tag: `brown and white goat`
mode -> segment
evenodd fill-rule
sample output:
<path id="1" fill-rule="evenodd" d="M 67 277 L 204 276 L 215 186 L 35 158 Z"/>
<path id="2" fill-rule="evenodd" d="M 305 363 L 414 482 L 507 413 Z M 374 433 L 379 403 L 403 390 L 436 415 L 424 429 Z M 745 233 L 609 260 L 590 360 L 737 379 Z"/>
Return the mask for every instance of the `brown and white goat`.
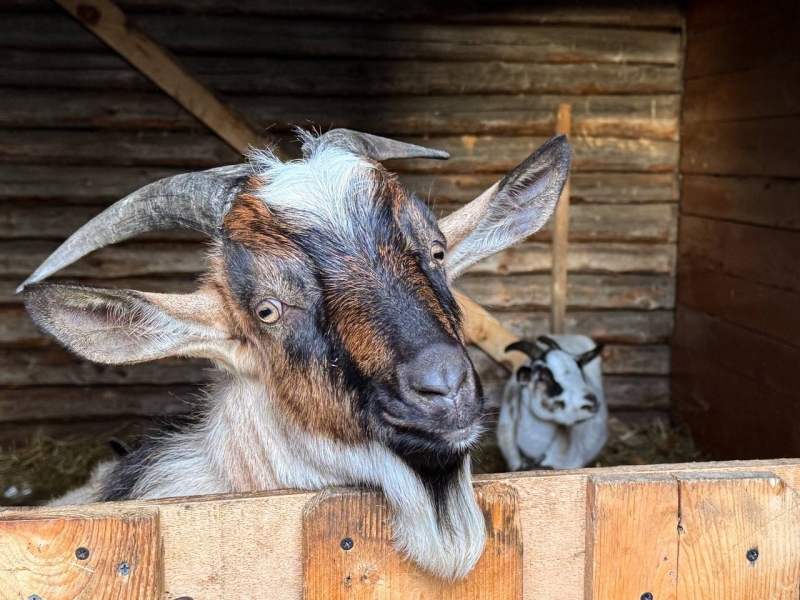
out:
<path id="1" fill-rule="evenodd" d="M 569 169 L 570 153 L 564 137 L 552 139 L 472 203 L 438 222 L 423 203 L 404 189 L 379 161 L 394 158 L 447 158 L 447 154 L 343 129 L 317 137 L 304 134 L 303 159 L 283 163 L 268 152 L 254 152 L 249 164 L 172 177 L 149 185 L 121 200 L 75 233 L 23 285 L 26 306 L 36 324 L 80 356 L 106 364 L 136 363 L 171 356 L 206 357 L 220 369 L 196 424 L 149 442 L 112 466 L 101 467 L 86 490 L 65 500 L 100 501 L 248 491 L 290 487 L 314 490 L 333 485 L 367 485 L 382 489 L 393 509 L 396 546 L 425 569 L 449 579 L 465 576 L 481 556 L 486 528 L 472 491 L 468 450 L 480 434 L 484 404 L 480 384 L 466 351 L 459 310 L 449 285 L 468 266 L 521 240 L 540 228 L 552 213 Z M 38 282 L 93 250 L 150 230 L 187 226 L 208 233 L 213 241 L 208 267 L 199 290 L 186 296 Z"/>

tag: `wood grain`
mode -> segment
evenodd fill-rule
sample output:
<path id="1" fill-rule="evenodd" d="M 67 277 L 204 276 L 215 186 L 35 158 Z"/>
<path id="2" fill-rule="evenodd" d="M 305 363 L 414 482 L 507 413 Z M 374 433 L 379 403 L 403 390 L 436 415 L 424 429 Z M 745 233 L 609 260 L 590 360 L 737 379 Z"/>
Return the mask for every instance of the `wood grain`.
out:
<path id="1" fill-rule="evenodd" d="M 551 236 L 552 240 L 551 305 L 551 326 L 553 333 L 560 334 L 564 333 L 566 306 L 569 243 L 570 207 L 570 181 L 568 176 L 559 198 L 554 215 Z M 572 129 L 572 109 L 571 104 L 559 104 L 556 122 L 556 133 L 566 135 L 569 139 Z"/>
<path id="2" fill-rule="evenodd" d="M 703 600 L 708 598 L 796 600 L 800 585 L 800 547 L 797 542 L 800 537 L 800 496 L 775 474 L 767 472 L 711 473 L 678 475 L 680 490 L 680 550 L 677 587 L 678 597 L 684 600 Z M 756 560 L 748 560 L 748 551 L 755 551 Z"/>
<path id="3" fill-rule="evenodd" d="M 309 503 L 303 514 L 303 554 L 304 572 L 303 595 L 307 600 L 368 599 L 382 600 L 412 598 L 423 600 L 466 600 L 484 598 L 523 599 L 522 581 L 523 551 L 516 493 L 512 487 L 499 483 L 476 484 L 476 498 L 487 523 L 487 543 L 482 557 L 466 579 L 456 583 L 449 583 L 428 574 L 392 550 L 392 531 L 388 506 L 383 498 L 373 493 L 329 490 L 323 492 Z M 346 551 L 339 545 L 345 537 L 353 541 L 352 549 Z"/>
<path id="4" fill-rule="evenodd" d="M 590 477 L 587 492 L 586 571 L 586 600 L 631 599 L 641 598 L 647 593 L 660 600 L 677 600 L 676 588 L 679 569 L 678 531 L 676 526 L 680 512 L 677 480 L 662 473 L 636 476 L 604 476 Z"/>
<path id="5" fill-rule="evenodd" d="M 162 556 L 158 508 L 138 508 L 131 510 L 121 510 L 113 516 L 76 516 L 68 519 L 38 518 L 35 512 L 18 514 L 16 519 L 0 518 L 0 534 L 4 542 L 0 546 L 0 587 L 4 598 L 28 598 L 35 594 L 45 600 L 73 599 L 78 600 L 93 600 L 112 598 L 123 600 L 161 600 L 164 594 Z M 88 557 L 82 560 L 76 557 L 77 548 L 88 549 Z M 120 573 L 119 568 L 125 562 L 128 566 L 127 574 Z"/>

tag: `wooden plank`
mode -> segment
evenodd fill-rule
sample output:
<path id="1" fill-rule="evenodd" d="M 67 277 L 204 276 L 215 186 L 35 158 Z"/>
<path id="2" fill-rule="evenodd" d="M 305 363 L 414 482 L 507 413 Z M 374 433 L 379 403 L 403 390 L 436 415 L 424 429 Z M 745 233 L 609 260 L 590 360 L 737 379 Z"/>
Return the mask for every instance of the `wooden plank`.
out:
<path id="1" fill-rule="evenodd" d="M 686 123 L 683 129 L 683 139 L 681 165 L 683 173 L 702 174 L 769 177 L 800 177 L 800 165 L 795 159 L 796 148 L 790 141 L 800 134 L 800 116 L 783 117 L 753 120 L 720 122 Z"/>
<path id="2" fill-rule="evenodd" d="M 241 116 L 224 104 L 201 83 L 188 73 L 178 60 L 130 23 L 123 12 L 110 0 L 55 0 L 69 13 L 155 83 L 161 89 L 240 153 L 246 152 L 248 148 L 260 146 L 263 142 L 258 135 Z"/>
<path id="3" fill-rule="evenodd" d="M 313 492 L 279 491 L 221 496 L 169 499 L 160 501 L 95 504 L 77 508 L 35 509 L 37 517 L 81 515 L 106 516 L 141 507 L 158 506 L 164 550 L 165 589 L 169 600 L 187 596 L 193 598 L 248 598 L 256 590 L 267 590 L 276 597 L 291 600 L 302 599 L 302 517 L 304 508 L 314 496 Z M 553 472 L 520 473 L 477 477 L 477 482 L 492 481 L 514 486 L 519 499 L 517 504 L 522 533 L 524 598 L 585 598 L 587 484 L 590 476 L 663 474 L 674 476 L 711 470 L 729 473 L 758 470 L 772 472 L 796 490 L 800 481 L 800 460 L 777 460 L 736 463 L 702 463 Z M 3 511 L 3 518 L 30 518 L 31 510 Z M 236 552 L 219 551 L 236 548 Z"/>
<path id="4" fill-rule="evenodd" d="M 369 131 L 379 135 L 454 134 L 481 134 L 550 135 L 554 127 L 554 107 L 566 102 L 574 105 L 576 134 L 587 135 L 678 140 L 679 95 L 638 96 L 494 96 L 481 95 L 390 97 L 365 98 L 358 89 L 358 98 L 350 98 L 271 95 L 267 96 L 228 96 L 226 102 L 261 127 L 269 127 L 272 132 L 287 131 L 313 123 L 322 128 L 342 127 Z M 0 89 L 0 103 L 5 107 L 0 119 L 0 127 L 199 129 L 200 125 L 195 118 L 162 94 L 100 91 L 88 95 L 83 91 L 24 90 Z"/>
<path id="5" fill-rule="evenodd" d="M 759 383 L 766 394 L 775 391 L 790 396 L 800 397 L 800 370 L 796 369 L 800 362 L 800 348 L 794 347 L 711 316 L 680 306 L 676 313 L 674 340 L 674 346 L 686 348 Z"/>
<path id="6" fill-rule="evenodd" d="M 685 76 L 687 80 L 716 74 L 760 68 L 770 65 L 778 65 L 797 58 L 800 51 L 800 42 L 794 34 L 794 29 L 790 24 L 795 23 L 800 15 L 800 8 L 794 1 L 765 10 L 759 10 L 757 15 L 721 23 L 729 9 L 720 7 L 715 18 L 719 25 L 693 33 L 690 26 L 688 30 L 685 66 Z"/>
<path id="7" fill-rule="evenodd" d="M 627 206 L 623 211 L 618 205 L 584 204 L 574 206 L 570 216 L 570 239 L 574 242 L 638 242 L 653 243 L 674 242 L 677 236 L 677 206 L 673 204 L 649 204 Z M 21 203 L 12 201 L 4 203 L 0 202 L 0 237 L 10 240 L 16 239 L 23 240 L 40 239 L 63 240 L 103 210 L 104 206 L 97 204 L 88 205 L 74 204 L 66 210 L 62 202 Z M 170 240 L 176 242 L 172 247 L 176 250 L 194 251 L 200 245 L 185 243 L 191 240 L 200 241 L 207 238 L 198 232 L 183 230 L 172 230 L 148 233 L 142 239 L 163 241 Z M 430 199 L 429 204 L 437 218 L 442 218 L 460 208 L 463 204 L 450 204 Z M 45 252 L 50 245 L 42 243 L 23 250 L 31 257 L 25 262 L 30 263 L 38 260 L 34 254 Z M 551 240 L 552 223 L 549 223 L 530 239 L 539 241 Z M 8 241 L 3 251 L 12 254 L 23 242 Z M 169 244 L 162 244 L 160 248 L 169 252 Z M 130 247 L 146 251 L 147 245 Z M 616 246 L 618 253 L 624 253 L 624 247 Z"/>
<path id="8" fill-rule="evenodd" d="M 734 370 L 725 368 L 702 355 L 680 346 L 674 346 L 672 353 L 672 384 L 674 409 L 680 419 L 690 427 L 694 439 L 708 456 L 726 459 L 766 458 L 798 455 L 800 451 L 800 420 L 797 416 L 798 398 L 771 391 L 768 395 L 768 403 L 756 400 L 765 397 L 763 383 L 745 376 Z"/>
<path id="9" fill-rule="evenodd" d="M 333 61 L 286 57 L 236 56 L 220 55 L 215 51 L 213 61 L 204 55 L 179 54 L 180 61 L 205 85 L 223 94 L 243 94 L 323 96 L 356 95 L 360 96 L 494 94 L 673 94 L 681 92 L 680 67 L 671 65 L 628 64 L 623 68 L 615 64 L 581 63 L 520 63 L 484 60 L 458 62 L 384 59 L 377 61 L 354 56 Z M 5 49 L 0 46 L 0 80 L 8 87 L 109 91 L 116 90 L 155 91 L 153 84 L 121 59 L 110 53 L 62 50 L 58 51 Z"/>
<path id="10" fill-rule="evenodd" d="M 689 6 L 686 12 L 687 29 L 690 34 L 695 35 L 709 29 L 713 29 L 722 25 L 742 21 L 747 21 L 773 13 L 793 4 L 793 0 L 771 0 L 769 4 L 759 6 L 745 0 L 705 0 L 701 3 L 695 3 Z"/>
<path id="11" fill-rule="evenodd" d="M 145 34 L 176 53 L 312 57 L 337 58 L 342 57 L 438 60 L 497 60 L 517 62 L 570 63 L 586 62 L 593 63 L 678 65 L 680 60 L 680 34 L 676 32 L 646 31 L 607 28 L 518 26 L 464 25 L 389 23 L 369 23 L 335 20 L 291 20 L 228 16 L 186 18 L 179 15 L 161 14 L 144 14 L 136 17 L 135 24 Z M 13 13 L 4 17 L 0 26 L 0 38 L 4 47 L 44 50 L 97 50 L 103 47 L 90 35 L 77 31 L 56 15 Z"/>
<path id="12" fill-rule="evenodd" d="M 673 328 L 674 316 L 671 310 L 636 311 L 617 310 L 609 311 L 587 311 L 569 310 L 566 317 L 566 332 L 584 334 L 597 341 L 625 343 L 659 343 L 669 341 Z M 533 339 L 548 332 L 549 326 L 549 315 L 545 312 L 514 311 L 494 313 L 498 319 L 519 337 Z"/>
<path id="13" fill-rule="evenodd" d="M 766 285 L 796 292 L 800 290 L 800 263 L 795 259 L 800 242 L 800 233 L 753 226 L 688 216 L 683 216 L 680 221 L 681 240 L 679 247 L 679 261 L 687 268 L 699 268 L 718 271 Z"/>
<path id="14" fill-rule="evenodd" d="M 180 167 L 187 170 L 237 163 L 240 157 L 214 136 L 188 132 L 148 131 L 137 132 L 109 130 L 102 131 L 62 130 L 0 130 L 0 162 L 37 162 L 46 161 L 59 164 Z M 388 162 L 387 167 L 398 172 L 433 173 L 503 173 L 511 170 L 547 140 L 542 137 L 512 137 L 472 136 L 428 138 L 401 136 L 401 141 L 431 146 L 450 152 L 452 158 L 447 161 L 413 160 Z M 678 147 L 676 142 L 660 140 L 638 140 L 604 137 L 575 139 L 573 146 L 573 168 L 579 171 L 672 172 L 677 169 Z"/>
<path id="15" fill-rule="evenodd" d="M 586 600 L 604 600 L 612 598 L 631 599 L 649 597 L 662 599 L 675 598 L 678 572 L 678 541 L 677 524 L 679 516 L 678 485 L 674 478 L 660 474 L 637 476 L 608 476 L 590 477 L 587 491 Z"/>
<path id="16" fill-rule="evenodd" d="M 71 519 L 40 519 L 33 513 L 16 520 L 0 519 L 0 533 L 4 541 L 0 549 L 0 585 L 6 598 L 70 598 L 76 600 L 94 600 L 100 598 L 117 598 L 121 600 L 161 600 L 164 594 L 163 572 L 158 509 L 140 509 L 112 517 L 79 517 Z"/>
<path id="17" fill-rule="evenodd" d="M 674 307 L 674 279 L 668 276 L 622 275 L 605 276 L 577 274 L 570 278 L 568 286 L 568 308 L 620 308 L 646 310 L 669 308 Z M 499 276 L 465 277 L 459 280 L 456 286 L 485 306 L 496 309 L 507 309 L 529 307 L 550 308 L 550 277 L 541 275 L 520 275 L 516 276 Z"/>
<path id="18" fill-rule="evenodd" d="M 119 167 L 111 166 L 97 167 L 78 165 L 0 165 L 0 201 L 34 201 L 38 204 L 43 201 L 108 204 L 153 181 L 189 170 L 178 168 Z M 571 189 L 573 200 L 582 203 L 620 204 L 663 203 L 678 202 L 679 192 L 676 174 L 642 173 L 589 172 L 571 174 Z M 452 204 L 465 204 L 478 196 L 501 177 L 497 174 L 457 174 L 453 175 L 401 174 L 401 182 L 422 199 L 431 199 L 434 206 L 439 203 Z"/>
<path id="19" fill-rule="evenodd" d="M 466 579 L 455 583 L 447 582 L 426 573 L 392 550 L 392 532 L 389 508 L 384 498 L 375 493 L 337 490 L 323 491 L 308 504 L 303 515 L 303 597 L 309 600 L 323 599 L 368 599 L 383 600 L 411 597 L 427 600 L 501 598 L 521 600 L 523 596 L 522 580 L 523 552 L 516 491 L 511 487 L 497 482 L 476 485 L 476 498 L 487 522 L 487 541 L 483 556 Z M 344 539 L 350 540 L 350 549 L 345 550 L 341 544 Z"/>
<path id="20" fill-rule="evenodd" d="M 197 396 L 200 390 L 197 386 L 175 385 L 127 385 L 92 387 L 84 386 L 47 386 L 16 388 L 0 388 L 0 423 L 63 420 L 67 421 L 133 417 L 170 416 L 187 414 L 198 409 Z"/>
<path id="21" fill-rule="evenodd" d="M 569 243 L 570 180 L 568 176 L 554 213 L 551 236 L 552 240 L 551 305 L 551 327 L 553 332 L 559 334 L 563 333 L 566 308 L 567 278 Z M 556 133 L 570 136 L 572 125 L 572 108 L 570 104 L 560 104 L 558 109 L 556 127 Z"/>
<path id="22" fill-rule="evenodd" d="M 713 122 L 742 119 L 754 119 L 797 115 L 800 111 L 800 56 L 797 56 L 795 62 L 769 66 L 763 66 L 749 70 L 703 77 L 686 81 L 683 117 L 684 123 L 705 122 Z"/>
<path id="23" fill-rule="evenodd" d="M 800 294 L 762 285 L 743 279 L 715 271 L 700 269 L 688 269 L 678 275 L 678 304 L 685 306 L 765 335 L 796 347 L 800 347 L 800 318 L 794 317 L 796 309 L 800 304 Z"/>
<path id="24" fill-rule="evenodd" d="M 699 175 L 686 175 L 682 181 L 681 213 L 689 215 L 740 222 L 784 229 L 800 230 L 800 207 L 796 200 L 800 195 L 800 181 L 784 179 L 761 178 L 721 177 Z"/>
<path id="25" fill-rule="evenodd" d="M 800 548 L 797 543 L 800 533 L 800 499 L 795 491 L 774 474 L 766 472 L 740 473 L 736 476 L 724 472 L 680 475 L 680 550 L 677 586 L 677 597 L 688 600 L 699 600 L 709 598 L 770 598 L 776 600 L 795 600 L 800 586 Z"/>

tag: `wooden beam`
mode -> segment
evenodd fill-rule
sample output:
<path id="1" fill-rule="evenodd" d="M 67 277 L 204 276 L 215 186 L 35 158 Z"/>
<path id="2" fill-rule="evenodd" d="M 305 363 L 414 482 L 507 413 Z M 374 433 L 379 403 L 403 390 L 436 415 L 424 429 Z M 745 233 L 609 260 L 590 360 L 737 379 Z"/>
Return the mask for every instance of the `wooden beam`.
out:
<path id="1" fill-rule="evenodd" d="M 567 272 L 569 224 L 569 214 L 570 182 L 568 177 L 563 189 L 556 208 L 552 236 L 552 284 L 551 329 L 554 334 L 563 334 L 565 330 L 565 319 L 567 300 Z M 571 118 L 572 110 L 570 104 L 561 104 L 558 110 L 556 128 L 556 133 L 569 136 L 571 132 Z"/>
<path id="2" fill-rule="evenodd" d="M 249 147 L 260 147 L 262 143 L 257 134 L 244 118 L 223 103 L 207 88 L 190 74 L 174 56 L 131 24 L 124 13 L 110 0 L 54 0 L 93 33 L 122 56 L 238 152 L 245 153 Z"/>

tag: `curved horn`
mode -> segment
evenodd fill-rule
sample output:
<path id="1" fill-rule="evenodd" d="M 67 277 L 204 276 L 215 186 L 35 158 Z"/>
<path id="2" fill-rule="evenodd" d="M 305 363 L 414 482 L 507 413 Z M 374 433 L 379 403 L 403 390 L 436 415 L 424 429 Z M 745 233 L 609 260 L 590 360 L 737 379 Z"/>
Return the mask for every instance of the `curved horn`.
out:
<path id="1" fill-rule="evenodd" d="M 392 159 L 428 158 L 435 159 L 449 159 L 449 153 L 440 150 L 436 150 L 347 129 L 340 128 L 331 130 L 317 138 L 308 140 L 303 144 L 302 151 L 305 157 L 309 156 L 317 144 L 332 145 L 359 154 L 365 155 L 379 162 Z"/>
<path id="2" fill-rule="evenodd" d="M 105 246 L 125 240 L 145 232 L 177 228 L 194 229 L 211 235 L 221 221 L 228 209 L 232 198 L 252 171 L 249 164 L 238 164 L 195 173 L 188 173 L 166 178 L 147 185 L 114 204 L 88 222 L 56 249 L 16 291 L 21 292 L 26 285 L 42 280 L 93 251 Z"/>
<path id="3" fill-rule="evenodd" d="M 551 338 L 547 336 L 538 336 L 537 341 L 543 344 L 552 350 L 563 350 L 560 346 L 556 341 Z"/>
<path id="4" fill-rule="evenodd" d="M 513 350 L 522 352 L 534 360 L 538 360 L 544 355 L 544 351 L 534 342 L 524 340 L 520 340 L 509 345 L 505 348 L 505 352 Z"/>
<path id="5" fill-rule="evenodd" d="M 576 361 L 578 365 L 582 368 L 596 358 L 602 351 L 605 346 L 604 342 L 595 346 L 595 348 L 585 352 L 576 357 Z"/>

